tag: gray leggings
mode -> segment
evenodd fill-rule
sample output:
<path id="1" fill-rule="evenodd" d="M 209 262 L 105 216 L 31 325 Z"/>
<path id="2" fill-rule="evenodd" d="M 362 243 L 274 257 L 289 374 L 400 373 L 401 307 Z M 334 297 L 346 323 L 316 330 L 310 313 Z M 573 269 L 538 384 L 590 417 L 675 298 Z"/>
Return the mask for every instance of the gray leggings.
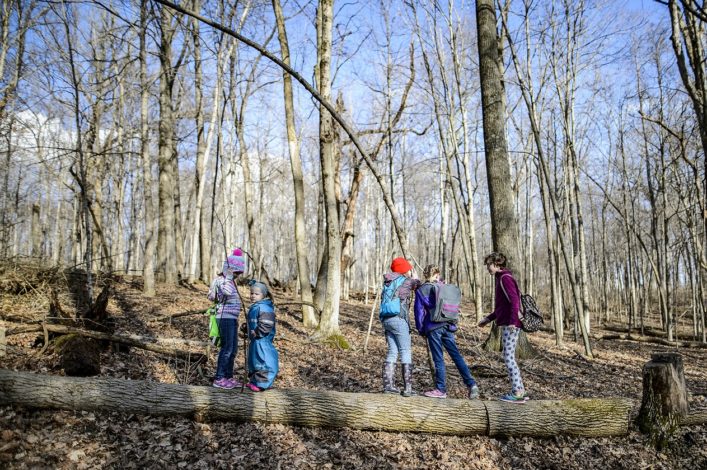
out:
<path id="1" fill-rule="evenodd" d="M 513 394 L 518 395 L 522 394 L 525 391 L 521 376 L 520 370 L 515 359 L 515 352 L 518 339 L 521 330 L 514 326 L 511 325 L 507 326 L 502 326 L 502 336 L 503 358 L 508 371 L 508 375 L 511 385 Z"/>

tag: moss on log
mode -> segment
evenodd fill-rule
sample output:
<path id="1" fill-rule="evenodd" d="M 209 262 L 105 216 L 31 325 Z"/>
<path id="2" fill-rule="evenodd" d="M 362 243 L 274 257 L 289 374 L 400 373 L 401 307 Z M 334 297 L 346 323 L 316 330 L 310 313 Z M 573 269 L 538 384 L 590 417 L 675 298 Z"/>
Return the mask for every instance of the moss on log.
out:
<path id="1" fill-rule="evenodd" d="M 456 399 L 440 400 L 418 397 L 405 398 L 393 395 L 293 389 L 275 389 L 260 393 L 221 390 L 211 387 L 191 386 L 106 378 L 83 379 L 0 370 L 0 404 L 12 404 L 37 408 L 106 411 L 130 413 L 183 416 L 211 420 L 254 421 L 313 427 L 326 427 L 403 432 L 421 432 L 457 435 L 549 436 L 554 435 L 603 436 L 627 434 L 631 400 L 621 398 L 533 401 L 523 404 Z"/>

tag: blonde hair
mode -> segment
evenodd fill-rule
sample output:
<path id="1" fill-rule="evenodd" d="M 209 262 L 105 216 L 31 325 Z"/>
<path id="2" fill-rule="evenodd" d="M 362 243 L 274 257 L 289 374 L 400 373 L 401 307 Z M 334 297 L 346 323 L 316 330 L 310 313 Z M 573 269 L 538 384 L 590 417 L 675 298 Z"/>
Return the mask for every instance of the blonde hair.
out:
<path id="1" fill-rule="evenodd" d="M 441 273 L 440 269 L 437 265 L 431 264 L 429 264 L 424 268 L 423 273 L 424 278 L 429 281 L 434 275 L 439 274 Z"/>

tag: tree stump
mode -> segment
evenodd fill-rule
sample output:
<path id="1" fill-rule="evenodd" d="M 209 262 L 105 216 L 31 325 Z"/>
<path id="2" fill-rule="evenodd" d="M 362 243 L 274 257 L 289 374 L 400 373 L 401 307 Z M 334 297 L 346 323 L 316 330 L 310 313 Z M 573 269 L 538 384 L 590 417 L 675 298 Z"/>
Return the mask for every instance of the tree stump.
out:
<path id="1" fill-rule="evenodd" d="M 657 448 L 663 447 L 677 428 L 682 417 L 686 416 L 689 410 L 683 364 L 681 355 L 676 353 L 653 353 L 649 362 L 643 366 L 643 395 L 641 408 L 637 420 L 640 432 L 650 434 Z"/>
<path id="2" fill-rule="evenodd" d="M 516 359 L 531 359 L 538 356 L 537 352 L 531 344 L 525 331 L 521 331 L 518 340 L 516 348 Z M 501 329 L 494 323 L 488 336 L 483 345 L 483 349 L 487 351 L 498 352 L 502 352 L 502 340 Z"/>
<path id="3" fill-rule="evenodd" d="M 60 355 L 60 364 L 66 375 L 81 377 L 94 376 L 100 374 L 100 356 L 101 348 L 96 340 L 75 335 L 65 335 L 59 343 Z"/>

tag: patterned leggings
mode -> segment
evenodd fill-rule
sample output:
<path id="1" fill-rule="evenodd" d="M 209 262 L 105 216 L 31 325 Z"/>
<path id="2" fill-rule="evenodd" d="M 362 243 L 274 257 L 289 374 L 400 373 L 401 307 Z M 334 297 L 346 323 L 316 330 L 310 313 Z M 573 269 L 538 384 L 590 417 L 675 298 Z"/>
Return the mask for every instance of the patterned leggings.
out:
<path id="1" fill-rule="evenodd" d="M 513 325 L 509 326 L 502 326 L 502 335 L 503 355 L 504 361 L 508 371 L 509 380 L 511 383 L 512 393 L 516 395 L 521 395 L 525 391 L 521 376 L 520 371 L 515 359 L 515 352 L 518 339 L 521 330 Z"/>

